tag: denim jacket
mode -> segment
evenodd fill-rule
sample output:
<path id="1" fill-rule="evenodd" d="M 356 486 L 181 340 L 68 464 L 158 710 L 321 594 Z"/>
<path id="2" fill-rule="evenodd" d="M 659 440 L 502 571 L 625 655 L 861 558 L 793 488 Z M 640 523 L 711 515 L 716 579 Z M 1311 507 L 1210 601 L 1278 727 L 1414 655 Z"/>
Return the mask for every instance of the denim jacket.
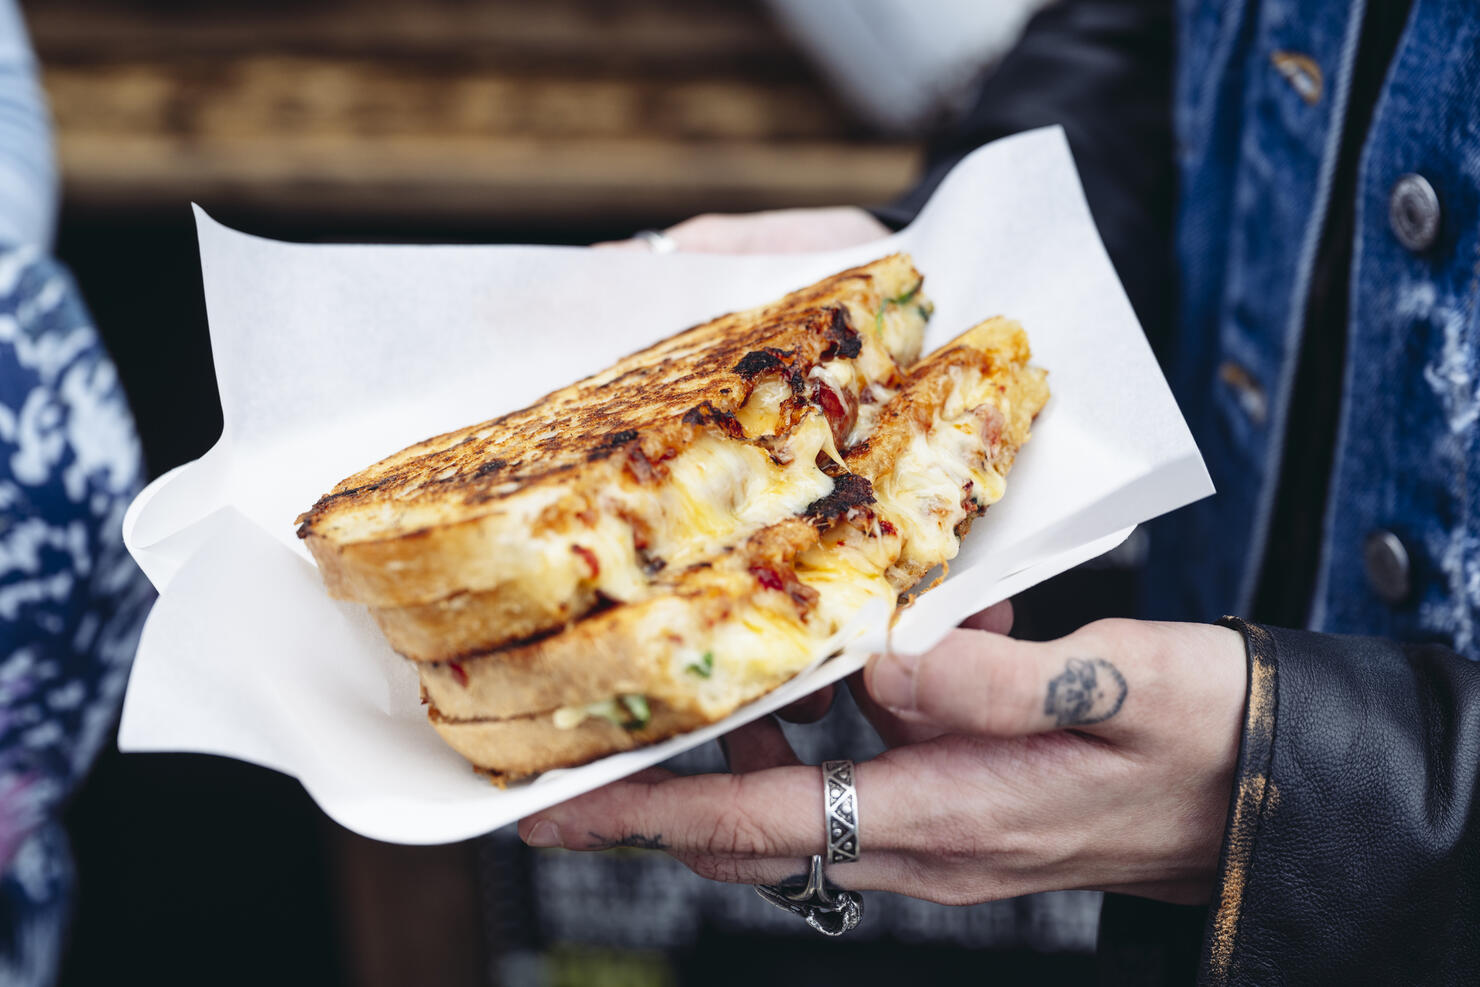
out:
<path id="1" fill-rule="evenodd" d="M 1334 435 L 1322 531 L 1313 539 L 1314 586 L 1292 578 L 1312 630 L 1279 630 L 1225 618 L 1248 643 L 1248 697 L 1221 858 L 1209 908 L 1188 911 L 1109 893 L 1098 940 L 1102 983 L 1477 983 L 1480 975 L 1480 672 L 1480 630 L 1480 324 L 1480 5 L 1474 0 L 1414 0 L 1383 77 L 1370 40 L 1398 33 L 1361 28 L 1398 17 L 1386 0 L 1062 0 L 1037 16 L 1020 44 L 983 83 L 973 111 L 934 142 L 925 183 L 881 217 L 904 222 L 954 159 L 994 137 L 1047 123 L 1064 125 L 1106 246 L 1160 356 L 1219 492 L 1150 526 L 1149 615 L 1200 620 L 1249 609 L 1273 572 L 1299 526 L 1273 520 L 1291 501 L 1280 488 Z M 1345 345 L 1335 426 L 1312 431 L 1310 371 L 1297 372 L 1307 326 Z M 1350 270 L 1317 262 L 1330 259 L 1350 218 Z"/>
<path id="2" fill-rule="evenodd" d="M 1480 658 L 1480 138 L 1480 12 L 1471 0 L 1416 0 L 1378 96 L 1361 154 L 1357 179 L 1342 402 L 1309 625 L 1312 629 L 1442 643 L 1472 659 Z M 1181 283 L 1170 377 L 1219 492 L 1153 530 L 1152 607 L 1158 615 L 1200 620 L 1249 609 L 1267 544 L 1314 257 L 1327 213 L 1362 15 L 1367 0 L 1180 0 L 1174 110 L 1175 154 L 1181 184 L 1175 242 Z M 1390 215 L 1395 206 L 1438 224 L 1403 240 Z M 1407 592 L 1380 594 L 1383 572 L 1398 566 Z M 1435 197 L 1414 205 L 1415 180 L 1420 175 Z M 1379 536 L 1378 559 L 1364 559 L 1364 548 Z"/>

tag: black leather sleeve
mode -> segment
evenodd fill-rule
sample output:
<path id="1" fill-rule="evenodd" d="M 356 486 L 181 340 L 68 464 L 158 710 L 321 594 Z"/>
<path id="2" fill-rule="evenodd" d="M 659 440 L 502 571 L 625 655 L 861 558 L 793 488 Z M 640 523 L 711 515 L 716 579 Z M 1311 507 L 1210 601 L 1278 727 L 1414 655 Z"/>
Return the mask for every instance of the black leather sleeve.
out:
<path id="1" fill-rule="evenodd" d="M 1480 666 L 1441 646 L 1273 629 L 1225 618 L 1246 640 L 1249 663 L 1248 703 L 1221 862 L 1202 942 L 1199 984 L 1480 984 Z M 1109 921 L 1102 921 L 1102 950 L 1111 955 L 1148 957 L 1142 929 L 1118 941 Z M 1110 917 L 1123 901 L 1106 903 Z"/>
<path id="2" fill-rule="evenodd" d="M 1249 667 L 1247 708 L 1219 870 L 1210 909 L 1191 909 L 1108 895 L 1100 927 L 1101 983 L 1239 985 L 1290 984 L 1480 984 L 1480 665 L 1437 645 L 1273 629 L 1227 617 L 1221 622 L 1245 635 Z M 1191 951 L 1201 927 L 1201 955 Z"/>
<path id="3" fill-rule="evenodd" d="M 1171 229 L 1175 182 L 1171 132 L 1172 0 L 1061 0 L 1032 19 L 1018 45 L 983 79 L 971 110 L 930 142 L 922 182 L 894 204 L 873 210 L 880 219 L 897 228 L 910 222 L 951 167 L 972 150 L 999 137 L 1057 123 L 1065 128 L 1101 236 L 1153 345 L 1159 345 L 1167 330 L 1171 288 Z"/>

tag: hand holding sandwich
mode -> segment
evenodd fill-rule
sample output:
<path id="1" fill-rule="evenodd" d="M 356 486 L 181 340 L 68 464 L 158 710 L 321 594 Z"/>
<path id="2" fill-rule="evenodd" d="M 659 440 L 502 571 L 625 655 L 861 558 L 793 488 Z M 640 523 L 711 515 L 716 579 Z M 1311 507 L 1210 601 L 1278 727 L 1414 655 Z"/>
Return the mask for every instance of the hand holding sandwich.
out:
<path id="1" fill-rule="evenodd" d="M 829 867 L 829 878 L 845 888 L 889 890 L 944 903 L 969 903 L 1052 889 L 1089 888 L 1118 891 L 1182 903 L 1207 901 L 1216 871 L 1237 754 L 1246 681 L 1243 641 L 1236 632 L 1222 627 L 1115 620 L 1097 622 L 1057 641 L 1031 644 L 970 627 L 953 631 L 936 649 L 919 656 L 877 655 L 854 685 L 855 697 L 892 749 L 857 767 L 861 860 Z M 775 722 L 764 719 L 727 738 L 732 774 L 680 778 L 655 769 L 521 821 L 519 834 L 532 845 L 584 850 L 624 845 L 663 849 L 708 879 L 771 884 L 797 875 L 807 857 L 823 849 L 820 772 L 797 762 Z"/>

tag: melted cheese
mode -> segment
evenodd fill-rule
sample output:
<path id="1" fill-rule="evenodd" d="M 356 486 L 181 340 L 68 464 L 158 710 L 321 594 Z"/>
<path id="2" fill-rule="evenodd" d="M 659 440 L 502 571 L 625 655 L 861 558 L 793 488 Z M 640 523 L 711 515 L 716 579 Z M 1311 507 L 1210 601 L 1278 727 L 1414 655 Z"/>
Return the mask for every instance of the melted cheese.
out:
<path id="1" fill-rule="evenodd" d="M 780 423 L 781 409 L 786 400 L 792 396 L 790 385 L 778 377 L 770 376 L 756 385 L 746 402 L 735 415 L 747 437 L 754 438 L 759 436 L 776 434 Z"/>
<path id="2" fill-rule="evenodd" d="M 580 582 L 587 582 L 612 601 L 631 603 L 648 597 L 653 590 L 635 546 L 629 517 L 641 518 L 652 534 L 648 551 L 673 569 L 716 555 L 725 546 L 761 528 L 797 514 L 833 490 L 833 480 L 815 465 L 819 454 L 840 460 L 825 418 L 816 412 L 806 415 L 776 452 L 788 462 L 780 466 L 766 450 L 751 444 L 707 435 L 668 463 L 669 477 L 656 492 L 648 488 L 623 488 L 606 491 L 592 524 L 559 531 L 540 530 L 537 517 L 554 499 L 535 501 L 522 517 L 529 532 L 517 547 L 493 546 L 522 579 L 538 581 L 551 596 L 570 596 Z M 587 556 L 595 559 L 595 573 Z"/>
<path id="3" fill-rule="evenodd" d="M 898 558 L 901 547 L 898 535 L 866 534 L 848 524 L 836 525 L 825 535 L 821 544 L 804 552 L 797 561 L 796 571 L 799 579 L 819 594 L 809 618 L 814 634 L 825 639 L 838 632 L 867 605 L 876 600 L 893 601 L 896 595 L 885 574 Z"/>
<path id="4" fill-rule="evenodd" d="M 684 564 L 710 557 L 738 536 L 799 513 L 809 505 L 832 491 L 833 481 L 815 465 L 819 452 L 838 459 L 829 426 L 822 415 L 810 412 L 792 431 L 785 446 L 776 451 L 787 463 L 779 466 L 765 450 L 753 445 L 712 437 L 701 439 L 669 464 L 669 478 L 655 498 L 645 497 L 647 509 L 635 501 L 630 508 L 647 516 L 654 530 L 653 550 L 670 564 Z"/>
<path id="5" fill-rule="evenodd" d="M 886 404 L 896 395 L 897 391 L 878 384 L 872 384 L 869 389 L 876 400 L 872 403 L 859 403 L 855 423 L 845 440 L 845 447 L 852 448 L 870 436 L 877 426 L 878 420 Z"/>
<path id="6" fill-rule="evenodd" d="M 987 506 L 998 501 L 1005 491 L 1005 480 L 991 464 L 982 441 L 983 406 L 987 398 L 987 381 L 978 372 L 957 373 L 953 392 L 925 430 L 916 429 L 904 453 L 896 460 L 889 476 L 874 485 L 881 512 L 900 528 L 905 541 L 904 558 L 932 567 L 954 558 L 960 547 L 955 527 L 971 513 L 963 504 L 969 482 L 970 498 Z"/>
<path id="7" fill-rule="evenodd" d="M 882 318 L 876 313 L 870 327 L 890 353 L 901 354 L 900 363 L 907 366 L 918 358 L 923 336 L 923 328 L 928 319 L 927 312 L 934 310 L 922 296 L 917 295 L 911 302 L 901 305 L 886 302 L 882 309 Z"/>

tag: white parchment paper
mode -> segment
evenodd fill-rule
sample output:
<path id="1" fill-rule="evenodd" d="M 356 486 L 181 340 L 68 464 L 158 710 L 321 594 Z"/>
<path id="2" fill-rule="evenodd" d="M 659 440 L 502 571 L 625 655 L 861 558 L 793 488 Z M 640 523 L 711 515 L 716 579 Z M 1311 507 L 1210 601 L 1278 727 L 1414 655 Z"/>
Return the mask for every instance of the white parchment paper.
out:
<path id="1" fill-rule="evenodd" d="M 161 593 L 145 628 L 125 701 L 118 745 L 125 751 L 197 751 L 236 757 L 295 775 L 329 816 L 365 836 L 408 844 L 462 840 L 657 762 L 856 670 L 884 641 L 885 613 L 862 614 L 845 652 L 712 728 L 500 791 L 479 777 L 426 724 L 414 673 L 384 642 L 363 608 L 330 600 L 294 531 L 294 518 L 343 477 L 412 442 L 511 410 L 681 328 L 729 311 L 759 304 L 842 269 L 900 249 L 912 253 L 936 305 L 927 351 L 991 314 L 1021 320 L 1054 393 L 1009 479 L 1007 496 L 975 525 L 947 580 L 901 616 L 891 641 L 896 650 L 926 649 L 966 615 L 1111 548 L 1138 523 L 1212 493 L 1209 477 L 1095 232 L 1062 131 L 1047 128 L 997 142 L 970 155 L 944 182 L 914 224 L 886 241 L 824 254 L 732 257 L 529 246 L 362 246 L 282 244 L 233 231 L 196 211 L 205 291 L 224 421 L 223 437 L 205 456 L 154 481 L 134 502 L 125 521 L 125 543 Z"/>

